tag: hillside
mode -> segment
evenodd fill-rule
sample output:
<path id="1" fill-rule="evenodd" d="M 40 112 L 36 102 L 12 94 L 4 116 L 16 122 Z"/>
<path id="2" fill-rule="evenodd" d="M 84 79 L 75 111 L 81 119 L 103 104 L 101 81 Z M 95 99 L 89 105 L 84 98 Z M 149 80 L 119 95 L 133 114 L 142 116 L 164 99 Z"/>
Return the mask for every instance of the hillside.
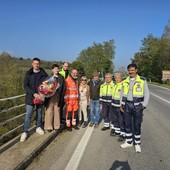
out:
<path id="1" fill-rule="evenodd" d="M 21 57 L 14 57 L 9 54 L 5 52 L 1 53 L 0 54 L 0 89 L 1 93 L 0 94 L 0 98 L 2 98 L 9 97 L 21 94 L 25 93 L 24 92 L 23 85 L 23 81 L 26 70 L 27 70 L 32 67 L 31 66 L 32 59 L 29 58 L 25 59 Z M 42 60 L 41 63 L 41 67 L 44 68 L 47 73 L 50 74 L 51 70 L 51 65 L 55 63 L 57 63 L 60 67 L 61 69 L 62 61 L 46 61 Z"/>

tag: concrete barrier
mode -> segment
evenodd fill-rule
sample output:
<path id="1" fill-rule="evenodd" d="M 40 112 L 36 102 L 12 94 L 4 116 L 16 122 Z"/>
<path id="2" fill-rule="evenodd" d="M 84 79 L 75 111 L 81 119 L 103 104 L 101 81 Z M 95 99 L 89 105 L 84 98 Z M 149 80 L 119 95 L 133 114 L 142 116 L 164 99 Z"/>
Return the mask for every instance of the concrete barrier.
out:
<path id="1" fill-rule="evenodd" d="M 9 143 L 4 146 L 3 145 L 0 149 L 0 169 L 7 170 L 22 170 L 27 168 L 28 166 L 33 160 L 36 157 L 51 143 L 54 138 L 55 138 L 63 131 L 64 127 L 62 125 L 61 128 L 59 130 L 55 131 L 55 130 L 50 133 L 45 133 L 44 135 L 40 135 L 36 133 L 35 134 L 35 129 L 31 130 L 33 131 L 25 142 L 19 142 L 20 135 L 11 141 L 13 144 L 14 145 L 9 145 Z"/>

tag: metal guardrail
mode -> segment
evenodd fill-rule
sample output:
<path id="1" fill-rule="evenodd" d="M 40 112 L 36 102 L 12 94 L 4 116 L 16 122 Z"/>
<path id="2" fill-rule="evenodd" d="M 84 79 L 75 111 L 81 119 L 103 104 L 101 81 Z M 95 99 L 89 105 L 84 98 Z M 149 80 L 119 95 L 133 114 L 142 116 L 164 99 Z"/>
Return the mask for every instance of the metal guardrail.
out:
<path id="1" fill-rule="evenodd" d="M 1 111 L 0 112 L 1 113 L 10 111 L 15 109 L 18 108 L 25 106 L 25 104 L 21 104 L 21 105 L 16 106 L 6 109 L 5 109 Z"/>
<path id="2" fill-rule="evenodd" d="M 0 122 L 0 126 L 6 125 L 6 124 L 19 118 L 25 115 L 25 113 L 23 113 L 21 114 L 16 116 L 12 118 L 6 120 L 2 122 Z M 1 140 L 5 137 L 11 134 L 17 130 L 18 129 L 24 126 L 24 124 L 22 124 L 9 131 L 1 136 L 0 135 L 0 140 Z M 0 99 L 0 102 L 4 102 L 5 101 L 17 99 L 25 96 L 25 94 L 20 95 L 7 98 Z M 6 109 L 5 109 L 1 111 L 0 112 L 0 113 L 4 113 L 15 109 L 18 108 L 25 106 L 25 104 L 21 104 L 17 106 L 16 106 Z"/>
<path id="3" fill-rule="evenodd" d="M 27 94 L 24 94 L 20 95 L 7 98 L 0 99 L 0 102 L 3 101 L 11 100 L 19 98 L 25 96 Z"/>

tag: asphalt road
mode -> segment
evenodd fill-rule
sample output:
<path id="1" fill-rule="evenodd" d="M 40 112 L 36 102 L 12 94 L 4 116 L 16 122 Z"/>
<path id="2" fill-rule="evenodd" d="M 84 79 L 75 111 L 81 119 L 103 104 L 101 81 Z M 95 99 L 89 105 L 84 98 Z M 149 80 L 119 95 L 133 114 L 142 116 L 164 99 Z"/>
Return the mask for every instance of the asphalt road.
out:
<path id="1" fill-rule="evenodd" d="M 89 127 L 85 129 L 81 129 L 78 131 L 74 130 L 71 132 L 64 132 L 59 135 L 32 163 L 27 169 L 30 170 L 36 169 L 37 170 L 60 170 L 69 169 L 73 170 L 77 168 L 79 170 L 147 170 L 170 170 L 170 146 L 169 142 L 170 138 L 170 90 L 151 85 L 149 85 L 150 92 L 151 94 L 149 103 L 147 107 L 144 111 L 144 114 L 142 126 L 142 136 L 141 141 L 142 153 L 135 153 L 134 147 L 123 149 L 119 147 L 121 143 L 117 141 L 117 137 L 111 137 L 109 134 L 109 130 L 104 132 L 100 130 L 103 126 L 103 122 L 101 122 L 100 126 L 94 129 Z"/>

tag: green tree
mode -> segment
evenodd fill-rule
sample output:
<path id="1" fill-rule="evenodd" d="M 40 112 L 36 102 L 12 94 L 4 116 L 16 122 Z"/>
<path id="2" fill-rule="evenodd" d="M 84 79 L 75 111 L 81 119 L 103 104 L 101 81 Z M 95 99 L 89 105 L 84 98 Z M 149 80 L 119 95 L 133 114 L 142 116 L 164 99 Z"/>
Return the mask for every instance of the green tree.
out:
<path id="1" fill-rule="evenodd" d="M 109 41 L 101 43 L 99 43 L 93 42 L 93 45 L 90 47 L 81 51 L 77 60 L 81 62 L 84 68 L 85 72 L 85 73 L 89 79 L 90 78 L 93 72 L 96 70 L 100 73 L 103 74 L 101 73 L 105 74 L 107 72 L 113 72 L 114 68 L 113 62 L 112 62 L 114 58 L 115 52 L 114 40 L 109 40 Z"/>
<path id="2" fill-rule="evenodd" d="M 138 66 L 138 70 L 139 74 L 147 78 L 153 80 L 151 81 L 161 82 L 162 76 L 162 70 L 170 68 L 170 49 L 169 51 L 170 44 L 168 39 L 164 38 L 159 38 L 155 37 L 151 34 L 150 33 L 147 37 L 142 40 L 142 47 L 140 48 L 140 52 L 135 53 L 134 57 L 132 60 L 132 62 L 137 64 Z"/>

